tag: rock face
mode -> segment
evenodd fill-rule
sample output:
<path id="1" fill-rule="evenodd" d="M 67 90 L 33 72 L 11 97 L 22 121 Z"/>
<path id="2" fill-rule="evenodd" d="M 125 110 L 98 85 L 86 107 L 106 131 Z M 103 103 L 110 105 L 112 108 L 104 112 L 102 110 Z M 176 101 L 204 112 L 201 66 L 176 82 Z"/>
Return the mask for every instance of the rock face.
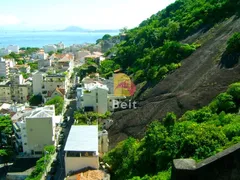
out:
<path id="1" fill-rule="evenodd" d="M 177 159 L 173 161 L 171 180 L 205 180 L 239 180 L 240 174 L 240 143 L 239 143 L 225 150 L 198 163 L 191 159 Z"/>
<path id="2" fill-rule="evenodd" d="M 202 46 L 189 57 L 182 61 L 182 67 L 170 74 L 163 80 L 158 83 L 142 100 L 137 102 L 139 107 L 135 110 L 125 110 L 114 113 L 113 117 L 114 121 L 113 126 L 109 129 L 110 147 L 114 147 L 118 142 L 130 136 L 138 138 L 143 137 L 146 126 L 152 121 L 157 119 L 161 120 L 165 116 L 167 112 L 173 112 L 180 116 L 188 110 L 197 109 L 207 104 L 220 93 L 225 91 L 229 85 L 240 80 L 240 65 L 236 64 L 231 67 L 227 67 L 223 64 L 221 58 L 224 52 L 229 38 L 236 32 L 240 32 L 240 19 L 233 17 L 221 23 L 206 32 L 202 31 L 197 33 L 183 41 L 188 43 L 199 42 Z M 230 62 L 232 57 L 228 57 Z M 226 63 L 226 57 L 224 61 Z"/>

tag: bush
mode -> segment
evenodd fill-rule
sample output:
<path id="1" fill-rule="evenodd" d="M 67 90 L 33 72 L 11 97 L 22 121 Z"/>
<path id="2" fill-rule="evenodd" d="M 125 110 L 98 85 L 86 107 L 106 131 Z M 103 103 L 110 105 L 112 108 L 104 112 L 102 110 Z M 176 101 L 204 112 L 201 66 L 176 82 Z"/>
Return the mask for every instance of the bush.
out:
<path id="1" fill-rule="evenodd" d="M 235 53 L 240 52 L 240 33 L 238 32 L 236 33 L 234 33 L 232 37 L 228 40 L 227 45 L 227 53 Z"/>
<path id="2" fill-rule="evenodd" d="M 59 96 L 56 96 L 54 97 L 45 103 L 45 105 L 54 105 L 55 107 L 55 113 L 56 115 L 60 115 L 62 112 L 64 104 L 64 100 L 63 97 Z"/>

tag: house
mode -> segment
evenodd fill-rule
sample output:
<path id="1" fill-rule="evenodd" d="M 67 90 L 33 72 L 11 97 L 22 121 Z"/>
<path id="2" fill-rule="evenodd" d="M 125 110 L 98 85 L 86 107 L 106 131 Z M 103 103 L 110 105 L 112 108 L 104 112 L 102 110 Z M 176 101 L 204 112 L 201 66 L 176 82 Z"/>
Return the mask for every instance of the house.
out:
<path id="1" fill-rule="evenodd" d="M 44 52 L 46 53 L 53 52 L 57 52 L 57 46 L 56 45 L 52 45 L 51 44 L 43 46 Z"/>
<path id="2" fill-rule="evenodd" d="M 43 150 L 45 146 L 52 145 L 56 145 L 56 124 L 58 123 L 59 119 L 55 114 L 55 110 L 54 105 L 49 105 L 51 106 L 47 106 L 38 108 L 24 112 L 23 116 L 21 117 L 19 121 L 13 122 L 13 127 L 16 138 L 16 142 L 15 145 L 17 150 L 25 155 L 37 155 L 41 156 Z"/>
<path id="3" fill-rule="evenodd" d="M 50 59 L 45 60 L 41 59 L 39 60 L 38 61 L 38 68 L 39 70 L 43 68 L 47 68 L 52 66 L 52 60 Z"/>
<path id="4" fill-rule="evenodd" d="M 29 65 L 25 64 L 21 65 L 15 65 L 13 68 L 19 69 L 17 70 L 23 73 L 30 73 L 30 69 L 31 70 Z"/>
<path id="5" fill-rule="evenodd" d="M 91 126 L 87 125 L 82 125 L 84 126 L 72 126 L 64 149 L 65 153 L 65 171 L 66 175 L 70 174 L 71 173 L 88 167 L 92 168 L 97 169 L 99 168 L 99 164 L 98 145 L 98 126 L 92 125 Z"/>
<path id="6" fill-rule="evenodd" d="M 10 82 L 9 80 L 2 83 L 0 83 L 0 102 L 10 102 L 10 104 L 13 100 L 13 102 L 24 103 L 28 101 L 32 93 L 32 87 L 30 82 L 26 82 L 21 74 L 13 74 L 10 78 Z"/>
<path id="7" fill-rule="evenodd" d="M 108 104 L 107 97 L 109 89 L 108 90 L 107 86 L 102 84 L 98 82 L 93 82 L 95 83 L 84 84 L 84 86 L 81 91 L 79 87 L 77 91 L 78 95 L 77 100 L 78 109 L 82 108 L 85 112 L 90 111 L 92 111 L 104 114 L 107 112 L 108 108 Z"/>
<path id="8" fill-rule="evenodd" d="M 61 88 L 57 88 L 51 93 L 49 93 L 49 97 L 51 97 L 49 99 L 53 98 L 57 96 L 63 97 L 64 99 L 65 95 L 65 89 Z"/>
<path id="9" fill-rule="evenodd" d="M 95 170 L 88 169 L 78 172 L 74 173 L 74 174 L 67 177 L 66 180 L 110 180 L 110 175 L 105 172 L 102 170 Z"/>
<path id="10" fill-rule="evenodd" d="M 58 74 L 50 75 L 40 72 L 36 72 L 38 73 L 33 74 L 33 94 L 36 95 L 40 94 L 46 99 L 52 96 L 52 93 L 57 89 L 55 88 L 64 89 L 64 95 L 67 93 L 68 81 L 65 75 Z M 62 92 L 63 94 L 63 90 L 61 90 Z"/>
<path id="11" fill-rule="evenodd" d="M 49 55 L 42 50 L 39 50 L 41 51 L 32 54 L 31 58 L 33 59 L 46 60 L 48 56 Z"/>

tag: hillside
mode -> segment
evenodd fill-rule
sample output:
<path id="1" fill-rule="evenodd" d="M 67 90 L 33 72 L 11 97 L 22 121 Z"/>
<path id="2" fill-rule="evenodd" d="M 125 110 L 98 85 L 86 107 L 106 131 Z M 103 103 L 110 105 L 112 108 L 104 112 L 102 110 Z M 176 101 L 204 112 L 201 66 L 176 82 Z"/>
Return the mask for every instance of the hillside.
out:
<path id="1" fill-rule="evenodd" d="M 226 90 L 229 84 L 236 82 L 240 80 L 240 65 L 238 64 L 229 65 L 228 60 L 231 61 L 234 56 L 225 56 L 225 50 L 227 46 L 227 42 L 234 33 L 240 31 L 240 19 L 236 16 L 231 16 L 230 18 L 213 23 L 212 28 L 207 28 L 203 26 L 199 26 L 198 31 L 194 30 L 195 32 L 190 35 L 183 35 L 187 38 L 179 38 L 181 43 L 189 43 L 187 44 L 198 43 L 202 45 L 197 49 L 188 57 L 181 61 L 181 67 L 169 74 L 163 79 L 157 82 L 153 88 L 150 88 L 138 97 L 138 103 L 139 107 L 135 110 L 126 110 L 114 113 L 114 124 L 109 130 L 109 134 L 111 147 L 113 147 L 120 141 L 130 136 L 139 138 L 143 137 L 146 126 L 152 121 L 157 119 L 160 120 L 165 116 L 167 112 L 174 112 L 179 116 L 188 110 L 199 108 L 207 104 L 220 93 Z M 152 81 L 151 79 L 147 79 L 148 83 Z M 134 73 L 133 77 L 137 75 Z M 145 71 L 149 71 L 147 68 Z M 117 58 L 115 61 L 118 62 Z"/>

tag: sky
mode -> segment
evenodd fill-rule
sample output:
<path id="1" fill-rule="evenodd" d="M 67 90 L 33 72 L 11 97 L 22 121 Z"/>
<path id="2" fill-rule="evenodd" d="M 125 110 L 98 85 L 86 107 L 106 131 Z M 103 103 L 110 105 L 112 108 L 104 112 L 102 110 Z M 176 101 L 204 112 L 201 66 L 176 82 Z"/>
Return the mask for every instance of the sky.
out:
<path id="1" fill-rule="evenodd" d="M 120 29 L 124 27 L 131 28 L 138 26 L 143 21 L 175 1 L 176 0 L 42 0 L 38 1 L 34 0 L 1 0 L 0 11 L 0 29 L 9 30 L 7 29 L 22 30 L 48 30 L 63 29 L 69 26 L 78 26 L 87 29 Z"/>

